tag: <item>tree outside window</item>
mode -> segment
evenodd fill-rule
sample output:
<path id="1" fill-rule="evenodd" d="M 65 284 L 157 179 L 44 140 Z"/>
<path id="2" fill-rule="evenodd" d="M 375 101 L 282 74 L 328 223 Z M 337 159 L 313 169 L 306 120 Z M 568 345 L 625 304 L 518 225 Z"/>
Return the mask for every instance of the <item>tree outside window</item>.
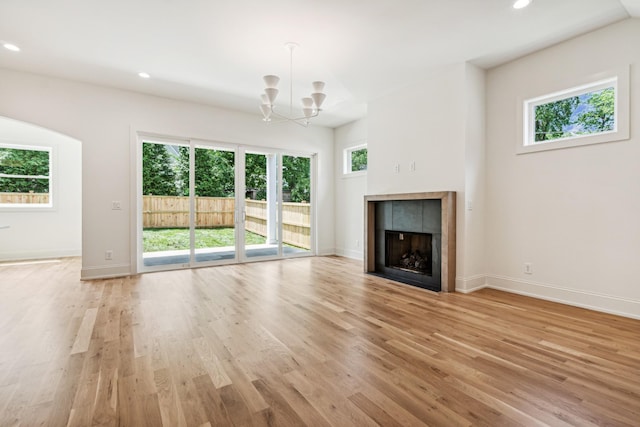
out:
<path id="1" fill-rule="evenodd" d="M 366 172 L 368 165 L 368 151 L 366 145 L 360 145 L 362 146 L 353 147 L 346 149 L 344 153 L 344 166 L 345 164 L 344 173 L 347 174 L 362 172 Z"/>
<path id="2" fill-rule="evenodd" d="M 51 206 L 51 149 L 42 147 L 0 146 L 0 193 L 4 193 L 0 201 L 0 205 L 37 205 Z"/>
<path id="3" fill-rule="evenodd" d="M 550 102 L 534 104 L 534 139 L 528 143 L 539 143 L 591 135 L 601 133 L 614 131 L 616 127 L 615 118 L 615 86 L 609 86 L 595 90 L 591 89 Z"/>

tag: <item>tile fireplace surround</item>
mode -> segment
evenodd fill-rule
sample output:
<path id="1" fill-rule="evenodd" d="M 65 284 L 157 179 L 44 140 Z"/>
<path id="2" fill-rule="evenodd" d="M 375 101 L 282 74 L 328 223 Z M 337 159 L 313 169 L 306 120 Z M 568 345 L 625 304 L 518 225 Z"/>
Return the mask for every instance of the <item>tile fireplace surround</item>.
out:
<path id="1" fill-rule="evenodd" d="M 380 248 L 381 242 L 376 242 L 376 226 L 381 227 L 376 221 L 376 211 L 380 212 L 378 208 L 384 204 L 403 201 L 439 201 L 440 206 L 439 219 L 440 223 L 439 234 L 441 246 L 438 253 L 439 265 L 434 269 L 434 273 L 440 270 L 440 290 L 444 292 L 455 292 L 456 242 L 456 192 L 448 191 L 438 192 L 406 193 L 402 194 L 368 195 L 364 197 L 365 203 L 364 215 L 365 235 L 364 269 L 366 273 L 381 274 L 380 267 L 381 260 L 376 260 L 376 247 Z M 428 289 L 431 287 L 418 285 Z"/>

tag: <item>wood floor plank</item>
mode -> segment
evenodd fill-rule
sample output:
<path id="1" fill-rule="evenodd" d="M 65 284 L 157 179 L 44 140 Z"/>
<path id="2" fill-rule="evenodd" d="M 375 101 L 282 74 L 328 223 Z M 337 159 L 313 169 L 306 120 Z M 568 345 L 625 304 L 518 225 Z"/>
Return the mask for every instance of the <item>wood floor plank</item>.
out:
<path id="1" fill-rule="evenodd" d="M 359 426 L 363 425 L 408 426 L 603 426 L 638 427 L 640 418 L 640 321 L 488 289 L 469 294 L 434 293 L 362 273 L 362 263 L 338 257 L 314 257 L 153 273 L 137 276 L 80 282 L 80 258 L 31 265 L 0 266 L 0 426 L 198 426 Z"/>
<path id="2" fill-rule="evenodd" d="M 378 406 L 361 393 L 358 392 L 349 397 L 350 400 L 379 425 L 391 427 L 402 427 L 403 425 L 395 420 L 394 418 L 383 409 Z"/>
<path id="3" fill-rule="evenodd" d="M 98 310 L 97 308 L 91 308 L 86 310 L 85 314 L 83 317 L 82 322 L 75 341 L 71 350 L 71 354 L 74 354 L 84 352 L 88 350 L 89 345 L 94 328 L 95 323 Z"/>

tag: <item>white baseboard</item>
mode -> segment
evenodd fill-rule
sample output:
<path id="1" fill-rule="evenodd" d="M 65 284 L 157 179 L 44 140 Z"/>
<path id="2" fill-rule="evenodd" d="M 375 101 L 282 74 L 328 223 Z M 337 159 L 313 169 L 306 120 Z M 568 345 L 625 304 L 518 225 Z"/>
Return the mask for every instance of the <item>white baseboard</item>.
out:
<path id="1" fill-rule="evenodd" d="M 486 275 L 477 275 L 464 278 L 456 278 L 456 284 L 455 288 L 456 292 L 466 293 L 470 293 L 487 287 L 487 279 Z"/>
<path id="2" fill-rule="evenodd" d="M 70 249 L 66 250 L 43 250 L 11 252 L 0 252 L 0 261 L 16 261 L 25 260 L 48 259 L 52 258 L 75 257 L 83 255 L 81 249 Z"/>
<path id="3" fill-rule="evenodd" d="M 326 256 L 335 255 L 336 253 L 336 252 L 334 248 L 323 248 L 318 250 L 318 256 Z"/>
<path id="4" fill-rule="evenodd" d="M 640 319 L 640 300 L 625 298 L 603 294 L 573 289 L 565 288 L 555 285 L 545 284 L 502 276 L 492 275 L 487 275 L 487 287 L 490 288 L 537 298 L 593 310 L 637 319 Z"/>
<path id="5" fill-rule="evenodd" d="M 81 280 L 89 280 L 111 278 L 127 276 L 131 274 L 131 264 L 115 264 L 107 266 L 90 267 L 82 268 L 81 273 Z"/>
<path id="6" fill-rule="evenodd" d="M 350 250 L 341 248 L 336 248 L 335 254 L 344 257 L 359 260 L 363 260 L 364 258 L 363 252 L 361 251 Z"/>

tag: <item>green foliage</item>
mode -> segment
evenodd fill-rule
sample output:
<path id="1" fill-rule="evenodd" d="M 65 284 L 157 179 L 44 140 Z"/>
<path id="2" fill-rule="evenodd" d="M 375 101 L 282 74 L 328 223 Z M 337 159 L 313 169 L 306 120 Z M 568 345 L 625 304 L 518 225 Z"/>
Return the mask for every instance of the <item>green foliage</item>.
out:
<path id="1" fill-rule="evenodd" d="M 602 90 L 588 93 L 537 106 L 535 110 L 535 141 L 544 141 L 577 135 L 585 135 L 613 130 L 615 123 L 615 92 L 613 87 Z"/>
<path id="2" fill-rule="evenodd" d="M 368 164 L 368 151 L 366 147 L 361 149 L 357 150 L 351 152 L 351 172 L 362 171 L 367 170 Z"/>
<path id="3" fill-rule="evenodd" d="M 49 157 L 50 153 L 47 151 L 23 149 L 19 149 L 0 147 L 0 174 L 11 175 L 22 175 L 33 176 L 28 178 L 8 177 L 0 177 L 0 192 L 24 192 L 45 193 L 49 193 L 49 179 L 45 178 L 37 178 L 37 176 L 49 176 Z"/>
<path id="4" fill-rule="evenodd" d="M 571 124 L 571 120 L 574 110 L 579 103 L 579 97 L 572 97 L 564 99 L 535 107 L 535 141 L 544 141 L 558 139 L 565 135 L 564 129 Z"/>
<path id="5" fill-rule="evenodd" d="M 582 132 L 587 133 L 603 132 L 613 130 L 615 123 L 614 109 L 615 103 L 615 94 L 613 88 L 608 88 L 599 92 L 593 93 L 591 97 L 587 101 L 590 108 L 578 117 L 577 121 L 581 126 Z"/>
<path id="6" fill-rule="evenodd" d="M 267 196 L 266 189 L 267 191 L 267 167 L 266 160 L 267 156 L 260 154 L 246 153 L 245 158 L 245 187 L 249 190 L 256 190 L 255 199 L 258 200 L 266 200 Z"/>
<path id="7" fill-rule="evenodd" d="M 177 156 L 172 154 L 161 144 L 143 143 L 143 194 L 189 196 L 189 147 L 177 147 Z M 215 197 L 235 197 L 235 152 L 203 148 L 195 148 L 195 180 L 196 196 Z M 292 202 L 310 202 L 310 159 L 306 157 L 283 156 L 283 191 L 290 191 Z M 267 155 L 261 154 L 247 153 L 245 159 L 245 187 L 254 191 L 253 198 L 264 201 L 267 197 Z"/>
<path id="8" fill-rule="evenodd" d="M 291 191 L 291 202 L 299 203 L 304 202 L 309 203 L 311 194 L 310 187 L 310 158 L 304 157 L 285 156 L 283 158 L 283 191 Z"/>
<path id="9" fill-rule="evenodd" d="M 143 195 L 175 196 L 180 195 L 177 183 L 177 177 L 174 170 L 176 161 L 175 155 L 172 155 L 165 144 L 148 143 L 146 141 L 143 145 Z"/>
<path id="10" fill-rule="evenodd" d="M 226 151 L 203 148 L 195 148 L 195 195 L 206 197 L 234 197 L 235 193 L 235 153 L 231 151 Z M 180 147 L 176 168 L 178 179 L 178 185 L 181 195 L 185 196 L 189 195 L 189 147 Z"/>
<path id="11" fill-rule="evenodd" d="M 283 164 L 282 177 L 283 183 L 282 187 L 283 191 L 288 191 L 291 195 L 290 202 L 310 202 L 310 158 L 283 155 Z M 267 197 L 267 156 L 262 154 L 246 153 L 246 188 L 249 190 L 256 190 L 255 199 L 264 201 Z"/>
<path id="12" fill-rule="evenodd" d="M 195 195 L 209 197 L 235 197 L 235 153 L 230 151 L 224 151 L 201 148 L 195 148 Z"/>

